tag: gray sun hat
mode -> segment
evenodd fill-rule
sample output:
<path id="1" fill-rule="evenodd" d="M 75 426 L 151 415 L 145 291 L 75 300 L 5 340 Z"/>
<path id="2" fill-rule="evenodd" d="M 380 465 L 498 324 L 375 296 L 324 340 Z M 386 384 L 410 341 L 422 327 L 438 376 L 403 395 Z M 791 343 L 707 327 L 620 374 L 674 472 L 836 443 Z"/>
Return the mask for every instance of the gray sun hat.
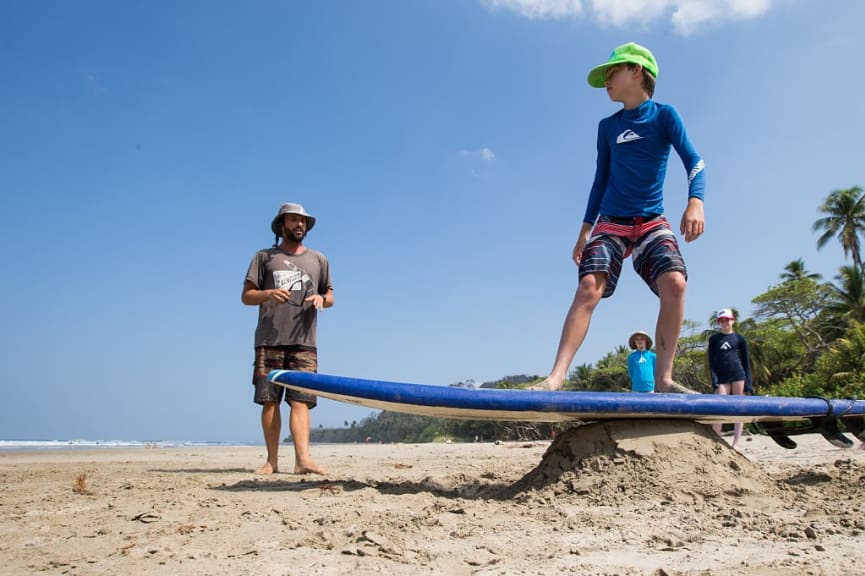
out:
<path id="1" fill-rule="evenodd" d="M 282 236 L 281 226 L 282 218 L 285 214 L 296 214 L 306 217 L 307 231 L 308 233 L 314 226 L 316 222 L 316 218 L 306 212 L 304 208 L 301 204 L 293 203 L 283 203 L 280 207 L 276 216 L 271 223 L 271 231 L 278 237 Z"/>
<path id="2" fill-rule="evenodd" d="M 635 331 L 629 338 L 628 342 L 630 349 L 634 350 L 636 349 L 635 336 L 642 335 L 646 340 L 646 349 L 649 350 L 652 348 L 653 342 L 652 338 L 646 333 L 642 331 Z"/>

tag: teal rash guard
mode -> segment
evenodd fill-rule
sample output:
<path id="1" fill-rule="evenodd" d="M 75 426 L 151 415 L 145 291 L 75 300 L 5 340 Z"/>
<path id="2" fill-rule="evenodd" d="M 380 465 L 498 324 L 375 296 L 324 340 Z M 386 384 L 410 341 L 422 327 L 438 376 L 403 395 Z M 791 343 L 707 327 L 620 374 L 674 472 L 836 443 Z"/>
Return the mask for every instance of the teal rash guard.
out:
<path id="1" fill-rule="evenodd" d="M 596 171 L 583 222 L 594 224 L 598 215 L 618 217 L 636 217 L 663 214 L 663 185 L 671 147 L 675 149 L 682 161 L 688 174 L 689 198 L 703 199 L 705 184 L 704 163 L 689 139 L 680 116 L 673 106 L 658 103 L 650 99 L 631 111 L 623 109 L 600 121 L 598 130 Z"/>

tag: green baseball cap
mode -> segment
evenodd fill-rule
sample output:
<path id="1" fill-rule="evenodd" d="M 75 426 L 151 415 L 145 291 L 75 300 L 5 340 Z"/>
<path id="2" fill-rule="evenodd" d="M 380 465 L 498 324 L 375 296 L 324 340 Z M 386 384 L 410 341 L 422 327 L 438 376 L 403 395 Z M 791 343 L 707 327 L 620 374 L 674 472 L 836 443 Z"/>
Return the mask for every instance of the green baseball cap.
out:
<path id="1" fill-rule="evenodd" d="M 618 46 L 614 49 L 608 61 L 592 69 L 588 76 L 588 82 L 592 87 L 599 88 L 605 88 L 607 69 L 612 66 L 623 63 L 628 63 L 639 64 L 654 77 L 657 78 L 658 74 L 658 67 L 654 57 L 649 49 L 632 42 Z"/>

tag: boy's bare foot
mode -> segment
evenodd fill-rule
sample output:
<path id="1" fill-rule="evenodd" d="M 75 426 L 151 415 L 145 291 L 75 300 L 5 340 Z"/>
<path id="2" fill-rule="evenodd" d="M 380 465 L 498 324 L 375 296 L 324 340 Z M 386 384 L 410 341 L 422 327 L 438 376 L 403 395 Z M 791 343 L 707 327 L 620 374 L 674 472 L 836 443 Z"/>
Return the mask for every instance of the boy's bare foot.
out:
<path id="1" fill-rule="evenodd" d="M 659 383 L 656 387 L 658 392 L 665 393 L 672 393 L 695 394 L 699 393 L 680 384 L 673 381 L 666 383 Z"/>
<path id="2" fill-rule="evenodd" d="M 313 461 L 309 461 L 305 463 L 299 463 L 295 465 L 294 473 L 303 475 L 304 474 L 309 474 L 326 475 L 327 471 L 319 466 Z"/>
<path id="3" fill-rule="evenodd" d="M 268 475 L 278 473 L 278 466 L 270 463 L 271 462 L 267 462 L 255 471 L 256 474 Z"/>
<path id="4" fill-rule="evenodd" d="M 563 382 L 562 382 L 550 377 L 548 377 L 542 381 L 526 388 L 527 390 L 538 391 L 561 391 L 563 387 Z"/>

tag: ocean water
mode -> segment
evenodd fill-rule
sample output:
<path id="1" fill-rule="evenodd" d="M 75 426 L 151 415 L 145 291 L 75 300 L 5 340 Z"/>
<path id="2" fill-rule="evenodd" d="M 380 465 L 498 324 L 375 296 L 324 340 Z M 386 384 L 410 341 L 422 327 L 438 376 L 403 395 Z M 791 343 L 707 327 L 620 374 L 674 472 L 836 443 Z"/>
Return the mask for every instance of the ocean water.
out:
<path id="1" fill-rule="evenodd" d="M 59 440 L 0 440 L 0 452 L 31 450 L 61 450 L 139 447 L 144 448 L 157 446 L 161 448 L 182 447 L 218 447 L 253 446 L 261 444 L 260 442 L 241 442 L 229 441 L 225 442 L 207 441 L 194 441 L 172 440 L 157 441 L 119 440 L 89 440 L 81 439 Z"/>

